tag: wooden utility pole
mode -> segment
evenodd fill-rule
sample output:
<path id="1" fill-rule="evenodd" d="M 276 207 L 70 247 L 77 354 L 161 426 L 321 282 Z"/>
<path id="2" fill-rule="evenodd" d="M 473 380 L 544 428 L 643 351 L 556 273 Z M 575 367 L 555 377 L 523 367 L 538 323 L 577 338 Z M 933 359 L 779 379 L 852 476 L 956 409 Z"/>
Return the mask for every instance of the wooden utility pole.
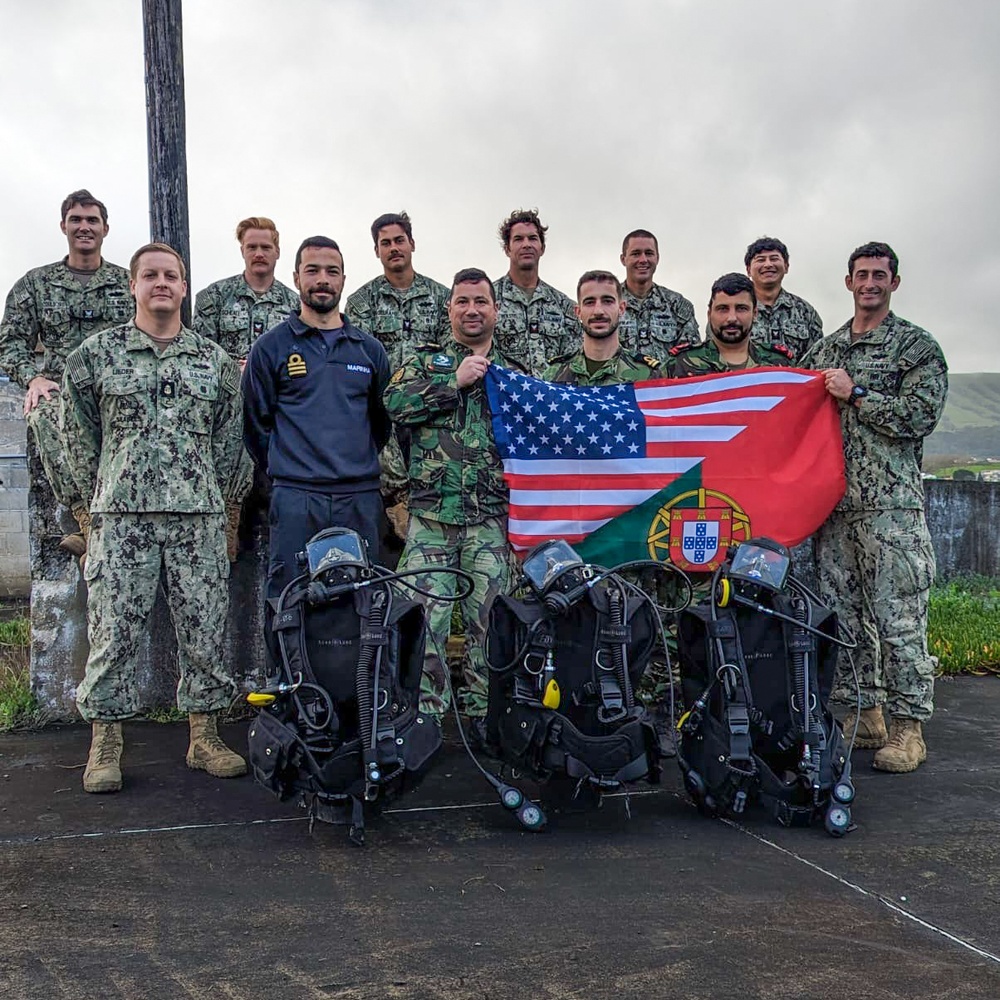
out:
<path id="1" fill-rule="evenodd" d="M 186 133 L 183 58 L 181 0 L 143 0 L 149 194 L 151 241 L 167 243 L 180 253 L 187 267 L 188 295 L 182 310 L 182 321 L 189 326 L 191 313 L 190 300 L 192 284 L 190 265 L 190 248 L 186 159 Z"/>

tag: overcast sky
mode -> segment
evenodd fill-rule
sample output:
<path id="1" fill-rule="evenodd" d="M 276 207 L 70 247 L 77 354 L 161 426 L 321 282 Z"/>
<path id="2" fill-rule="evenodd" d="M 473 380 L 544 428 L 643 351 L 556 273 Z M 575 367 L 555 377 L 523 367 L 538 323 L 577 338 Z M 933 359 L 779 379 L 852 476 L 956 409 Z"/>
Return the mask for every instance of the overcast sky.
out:
<path id="1" fill-rule="evenodd" d="M 701 319 L 714 278 L 741 269 L 746 244 L 765 233 L 785 240 L 792 258 L 785 287 L 815 304 L 829 333 L 851 316 L 851 300 L 843 284 L 847 255 L 862 242 L 885 239 L 900 255 L 902 281 L 892 307 L 939 337 L 954 372 L 1000 371 L 1000 338 L 994 306 L 1000 286 L 998 121 L 1000 2 L 965 0 L 951 5 L 913 0 L 839 0 L 823 3 L 690 0 L 511 2 L 504 0 L 186 0 L 183 13 L 193 289 L 241 270 L 234 224 L 246 215 L 270 215 L 282 234 L 278 277 L 290 284 L 295 246 L 309 234 L 332 235 L 344 249 L 348 292 L 379 273 L 368 231 L 376 215 L 405 208 L 414 220 L 417 269 L 447 283 L 458 267 L 480 266 L 495 277 L 507 270 L 496 227 L 513 208 L 537 207 L 550 232 L 541 277 L 572 295 L 582 270 L 619 267 L 621 237 L 638 226 L 658 234 L 662 258 L 656 280 L 691 298 Z M 143 39 L 140 0 L 0 0 L 0 182 L 6 194 L 0 272 L 3 293 L 25 270 L 65 255 L 58 205 L 69 190 L 87 186 L 111 211 L 105 258 L 124 264 L 148 235 Z"/>

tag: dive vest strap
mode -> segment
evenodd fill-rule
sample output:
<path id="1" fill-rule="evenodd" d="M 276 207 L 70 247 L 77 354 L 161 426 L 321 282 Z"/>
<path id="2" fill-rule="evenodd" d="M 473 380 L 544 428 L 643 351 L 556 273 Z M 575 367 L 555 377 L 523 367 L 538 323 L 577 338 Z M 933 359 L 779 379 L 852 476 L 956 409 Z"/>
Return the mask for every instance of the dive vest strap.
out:
<path id="1" fill-rule="evenodd" d="M 366 622 L 366 627 L 362 629 L 360 637 L 361 644 L 367 646 L 388 646 L 390 639 L 390 628 L 383 626 L 372 626 Z"/>
<path id="2" fill-rule="evenodd" d="M 627 716 L 627 708 L 624 703 L 623 693 L 617 679 L 612 674 L 602 674 L 599 679 L 599 692 L 601 703 L 597 711 L 598 720 L 603 723 L 609 723 L 617 721 Z"/>
<path id="3" fill-rule="evenodd" d="M 292 607 L 283 609 L 275 614 L 272 620 L 271 628 L 273 632 L 287 631 L 299 628 L 302 622 L 301 607 L 297 605 Z"/>

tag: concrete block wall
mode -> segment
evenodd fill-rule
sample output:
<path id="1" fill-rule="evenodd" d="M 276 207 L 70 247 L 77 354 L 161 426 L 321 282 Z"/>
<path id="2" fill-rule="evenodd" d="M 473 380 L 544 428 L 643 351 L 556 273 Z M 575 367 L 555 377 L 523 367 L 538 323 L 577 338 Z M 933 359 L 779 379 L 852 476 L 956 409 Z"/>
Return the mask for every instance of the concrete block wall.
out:
<path id="1" fill-rule="evenodd" d="M 29 549 L 29 519 L 28 514 L 29 478 L 25 450 L 26 427 L 22 414 L 23 390 L 4 381 L 0 383 L 0 597 L 26 597 L 30 594 Z"/>

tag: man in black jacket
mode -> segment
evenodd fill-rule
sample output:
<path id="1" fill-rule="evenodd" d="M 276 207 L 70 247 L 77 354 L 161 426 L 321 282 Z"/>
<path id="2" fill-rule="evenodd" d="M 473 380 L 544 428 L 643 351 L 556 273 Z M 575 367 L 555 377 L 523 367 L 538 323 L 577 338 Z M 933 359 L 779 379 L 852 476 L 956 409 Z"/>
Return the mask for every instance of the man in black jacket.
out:
<path id="1" fill-rule="evenodd" d="M 254 342 L 243 377 L 245 446 L 256 463 L 268 472 L 273 484 L 270 512 L 270 547 L 267 597 L 276 597 L 297 574 L 296 555 L 316 532 L 332 525 L 354 529 L 367 541 L 372 559 L 377 559 L 381 512 L 378 453 L 389 438 L 390 423 L 382 402 L 382 392 L 388 382 L 389 366 L 385 350 L 375 338 L 354 327 L 339 310 L 345 275 L 342 255 L 335 241 L 319 235 L 305 240 L 296 254 L 294 280 L 301 297 L 301 309 Z"/>

